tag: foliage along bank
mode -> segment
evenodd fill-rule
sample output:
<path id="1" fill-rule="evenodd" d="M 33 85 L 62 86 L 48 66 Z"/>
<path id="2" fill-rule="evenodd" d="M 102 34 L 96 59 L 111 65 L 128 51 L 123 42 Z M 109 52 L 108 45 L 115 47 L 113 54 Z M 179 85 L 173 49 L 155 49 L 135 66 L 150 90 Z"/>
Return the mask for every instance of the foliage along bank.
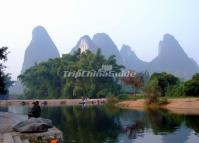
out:
<path id="1" fill-rule="evenodd" d="M 31 98 L 29 99 L 38 98 L 79 98 L 83 96 L 91 98 L 101 98 L 110 95 L 118 95 L 120 91 L 121 87 L 118 81 L 120 79 L 113 77 L 77 77 L 79 78 L 71 77 L 64 77 L 64 71 L 76 71 L 80 70 L 89 71 L 93 70 L 98 71 L 104 65 L 112 65 L 112 70 L 115 72 L 121 72 L 122 68 L 125 68 L 121 65 L 118 65 L 116 62 L 115 56 L 111 56 L 107 59 L 102 55 L 100 49 L 94 54 L 88 50 L 88 51 L 81 53 L 80 49 L 71 54 L 64 54 L 61 58 L 51 59 L 49 61 L 41 63 L 27 70 L 23 74 L 18 77 L 26 87 L 25 92 L 25 98 Z"/>

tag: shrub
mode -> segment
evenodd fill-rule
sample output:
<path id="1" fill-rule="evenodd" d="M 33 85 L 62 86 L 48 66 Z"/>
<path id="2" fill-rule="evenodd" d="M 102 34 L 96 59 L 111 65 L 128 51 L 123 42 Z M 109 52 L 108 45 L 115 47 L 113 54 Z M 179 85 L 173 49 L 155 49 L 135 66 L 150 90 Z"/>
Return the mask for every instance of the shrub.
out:
<path id="1" fill-rule="evenodd" d="M 106 89 L 103 89 L 101 90 L 96 94 L 98 98 L 101 97 L 111 96 L 111 94 L 110 90 Z"/>
<path id="2" fill-rule="evenodd" d="M 178 78 L 171 74 L 165 73 L 167 72 L 163 72 L 161 73 L 155 73 L 151 76 L 150 80 L 155 80 L 155 78 L 158 82 L 158 85 L 160 89 L 161 93 L 161 96 L 165 96 L 166 90 L 169 86 L 173 86 L 177 85 L 180 81 Z"/>
<path id="3" fill-rule="evenodd" d="M 108 96 L 107 99 L 107 103 L 110 104 L 114 104 L 118 102 L 119 101 L 117 97 L 113 96 Z"/>
<path id="4" fill-rule="evenodd" d="M 167 98 L 166 97 L 162 97 L 158 99 L 158 104 L 161 105 L 169 103 L 168 102 Z"/>
<path id="5" fill-rule="evenodd" d="M 132 98 L 132 95 L 126 94 L 120 94 L 118 97 L 119 100 L 127 100 Z"/>
<path id="6" fill-rule="evenodd" d="M 174 86 L 171 86 L 167 87 L 165 94 L 165 96 L 170 97 L 177 97 L 184 96 L 184 83 L 180 83 Z"/>
<path id="7" fill-rule="evenodd" d="M 146 97 L 146 104 L 149 104 L 158 103 L 158 99 L 161 95 L 161 93 L 159 85 L 158 80 L 154 79 L 155 80 L 151 80 L 145 87 L 144 90 L 144 94 Z"/>
<path id="8" fill-rule="evenodd" d="M 186 95 L 189 96 L 199 96 L 199 74 L 195 74 L 192 78 L 192 79 L 186 82 L 185 83 L 184 90 Z"/>

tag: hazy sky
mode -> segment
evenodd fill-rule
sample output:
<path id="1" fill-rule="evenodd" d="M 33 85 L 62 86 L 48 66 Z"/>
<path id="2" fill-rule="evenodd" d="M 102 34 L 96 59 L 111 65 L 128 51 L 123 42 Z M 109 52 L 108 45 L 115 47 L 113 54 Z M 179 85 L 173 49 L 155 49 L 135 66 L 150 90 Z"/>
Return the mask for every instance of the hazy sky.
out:
<path id="1" fill-rule="evenodd" d="M 76 43 L 80 37 L 86 34 L 92 37 L 96 32 L 104 32 L 110 35 L 110 36 L 119 48 L 124 44 L 131 46 L 138 56 L 140 58 L 147 61 L 151 60 L 158 54 L 158 44 L 164 34 L 169 33 L 175 36 L 189 56 L 194 58 L 199 64 L 199 0 L 0 0 L 0 46 L 8 46 L 11 53 L 9 55 L 7 65 L 8 67 L 7 72 L 11 73 L 14 79 L 15 79 L 20 72 L 24 56 L 24 52 L 31 39 L 32 30 L 35 26 L 40 25 L 44 26 L 49 33 L 61 54 L 68 52 Z"/>

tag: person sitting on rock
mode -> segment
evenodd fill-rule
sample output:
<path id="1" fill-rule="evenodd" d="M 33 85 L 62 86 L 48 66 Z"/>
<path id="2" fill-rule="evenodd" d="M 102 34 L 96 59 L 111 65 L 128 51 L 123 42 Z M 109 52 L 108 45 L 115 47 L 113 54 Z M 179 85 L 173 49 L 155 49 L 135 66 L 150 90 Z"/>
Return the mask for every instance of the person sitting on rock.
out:
<path id="1" fill-rule="evenodd" d="M 28 114 L 28 118 L 35 117 L 33 118 L 37 118 L 40 117 L 41 113 L 41 109 L 39 103 L 39 101 L 34 102 L 33 103 L 32 102 L 33 106 L 31 110 Z"/>

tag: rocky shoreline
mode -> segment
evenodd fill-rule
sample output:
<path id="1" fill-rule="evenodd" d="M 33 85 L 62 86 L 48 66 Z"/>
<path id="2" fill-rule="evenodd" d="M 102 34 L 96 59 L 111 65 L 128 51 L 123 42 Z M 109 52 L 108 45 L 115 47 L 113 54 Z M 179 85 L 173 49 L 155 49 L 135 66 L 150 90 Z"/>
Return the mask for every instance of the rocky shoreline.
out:
<path id="1" fill-rule="evenodd" d="M 50 137 L 54 136 L 58 137 L 61 141 L 62 139 L 62 132 L 57 129 L 56 127 L 50 128 L 49 128 L 47 132 L 37 133 L 25 133 L 15 132 L 13 129 L 14 126 L 19 123 L 24 121 L 28 120 L 28 119 L 27 115 L 11 113 L 7 112 L 0 112 L 0 143 L 19 143 L 24 141 L 25 142 L 30 142 L 33 140 L 37 141 L 38 140 L 43 141 L 47 143 L 52 138 Z"/>

